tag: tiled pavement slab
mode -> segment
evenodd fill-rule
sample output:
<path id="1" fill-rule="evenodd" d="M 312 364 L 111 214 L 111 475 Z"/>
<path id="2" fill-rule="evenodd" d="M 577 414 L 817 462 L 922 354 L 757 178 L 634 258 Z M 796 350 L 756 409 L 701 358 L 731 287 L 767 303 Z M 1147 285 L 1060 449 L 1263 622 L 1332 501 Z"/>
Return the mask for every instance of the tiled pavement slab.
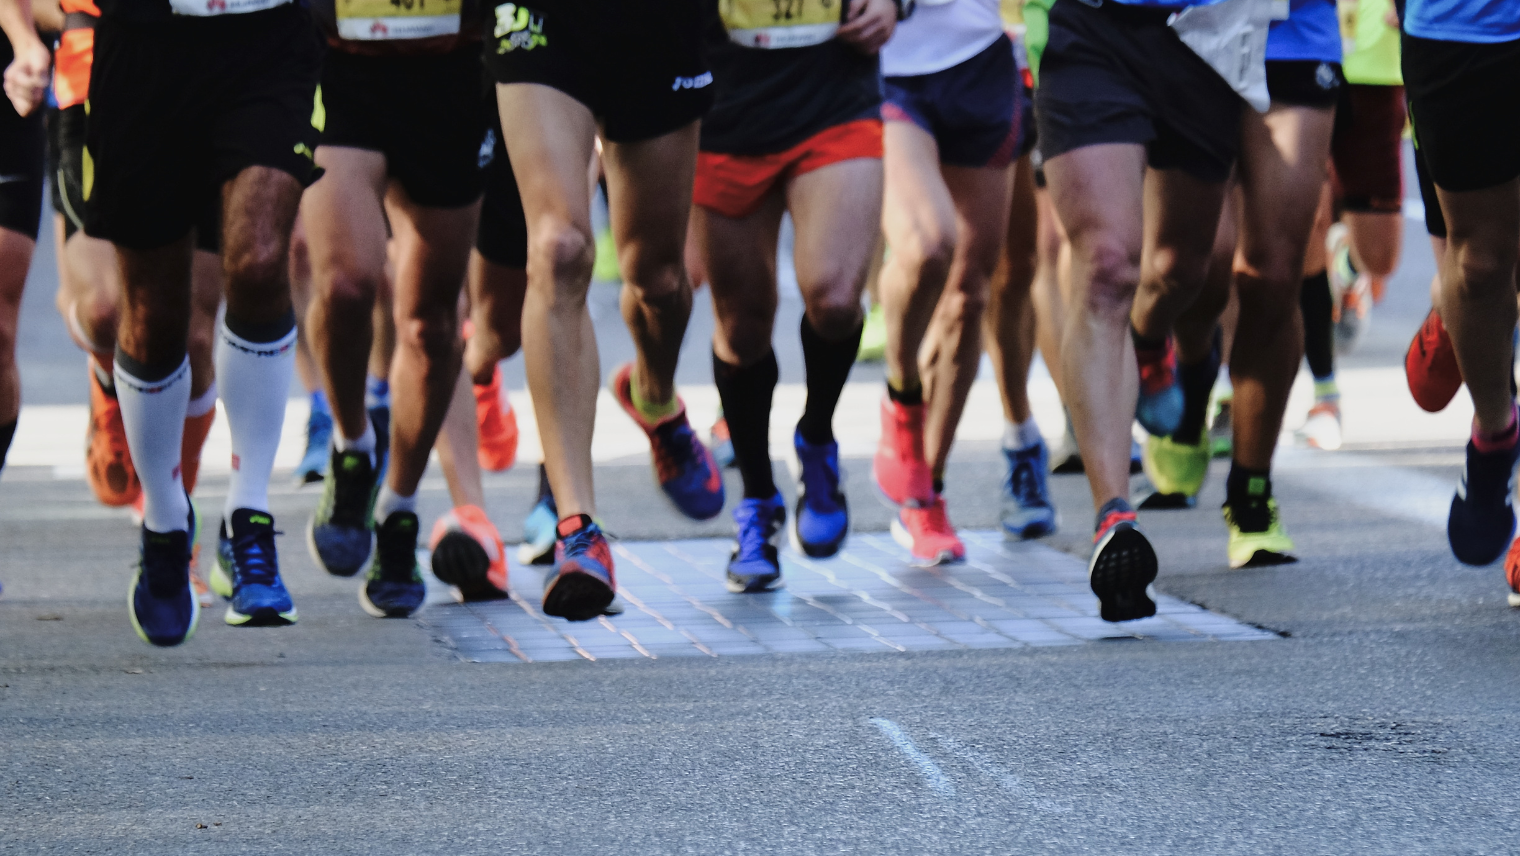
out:
<path id="1" fill-rule="evenodd" d="M 512 567 L 512 600 L 460 605 L 439 597 L 418 617 L 463 660 L 478 662 L 533 662 L 613 658 L 710 657 L 780 653 L 876 652 L 1067 645 L 1112 638 L 1164 641 L 1274 639 L 1275 634 L 1167 596 L 1157 597 L 1157 616 L 1120 625 L 1101 621 L 1081 560 L 1036 543 L 1005 543 L 996 532 L 964 532 L 969 557 L 964 564 L 922 570 L 907 563 L 907 554 L 885 533 L 854 535 L 839 556 L 819 562 L 783 549 L 784 590 L 760 595 L 730 594 L 722 581 L 732 542 L 725 539 L 614 543 L 613 548 L 623 614 L 572 624 L 540 613 L 541 568 Z"/>

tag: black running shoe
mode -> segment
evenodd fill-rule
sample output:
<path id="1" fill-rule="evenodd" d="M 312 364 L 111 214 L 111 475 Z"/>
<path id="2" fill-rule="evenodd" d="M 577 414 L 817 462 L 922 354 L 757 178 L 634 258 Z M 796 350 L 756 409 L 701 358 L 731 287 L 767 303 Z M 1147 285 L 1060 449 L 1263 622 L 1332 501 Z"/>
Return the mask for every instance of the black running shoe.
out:
<path id="1" fill-rule="evenodd" d="M 426 595 L 426 584 L 416 555 L 419 527 L 417 515 L 406 510 L 391 513 L 376 530 L 376 561 L 372 564 L 364 584 L 358 592 L 361 608 L 374 617 L 409 617 L 422 606 Z"/>
<path id="2" fill-rule="evenodd" d="M 374 536 L 373 511 L 381 476 L 369 452 L 333 450 L 327 474 L 324 480 L 324 493 L 308 527 L 308 545 L 315 560 L 329 573 L 336 576 L 351 577 L 363 569 L 370 560 Z"/>
<path id="3" fill-rule="evenodd" d="M 1466 452 L 1466 463 L 1457 489 L 1451 503 L 1448 521 L 1448 538 L 1454 556 L 1461 562 L 1471 565 L 1488 565 L 1503 556 L 1516 530 L 1516 516 L 1512 505 L 1515 467 L 1520 454 L 1520 443 L 1510 449 L 1481 453 L 1470 440 Z"/>
<path id="4" fill-rule="evenodd" d="M 1126 504 L 1117 500 L 1105 506 L 1094 539 L 1095 545 L 1089 568 L 1090 586 L 1100 602 L 1100 615 L 1104 621 L 1117 622 L 1145 618 L 1155 614 L 1156 606 L 1146 590 L 1157 575 L 1158 563 L 1153 548 L 1137 527 L 1135 514 Z"/>
<path id="5" fill-rule="evenodd" d="M 129 617 L 134 630 L 146 643 L 161 647 L 177 646 L 190 638 L 197 627 L 199 607 L 190 582 L 191 545 L 199 523 L 192 503 L 186 531 L 160 533 L 141 527 L 140 556 L 129 593 Z"/>

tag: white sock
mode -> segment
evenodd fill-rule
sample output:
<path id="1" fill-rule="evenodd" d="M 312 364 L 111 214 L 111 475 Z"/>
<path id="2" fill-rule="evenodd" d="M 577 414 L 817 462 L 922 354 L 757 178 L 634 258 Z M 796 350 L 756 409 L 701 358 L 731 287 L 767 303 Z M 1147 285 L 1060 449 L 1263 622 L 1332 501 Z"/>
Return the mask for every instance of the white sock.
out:
<path id="1" fill-rule="evenodd" d="M 1022 423 L 1014 423 L 1005 420 L 1005 428 L 1002 441 L 1003 448 L 1013 450 L 1030 448 L 1042 442 L 1043 438 L 1035 419 L 1031 416 Z"/>
<path id="2" fill-rule="evenodd" d="M 231 332 L 224 324 L 220 325 L 215 359 L 217 373 L 222 389 L 222 401 L 232 438 L 232 470 L 225 509 L 227 519 L 239 508 L 268 512 L 268 484 L 282 431 L 287 398 L 294 373 L 296 332 L 294 328 L 275 342 L 252 343 Z"/>
<path id="3" fill-rule="evenodd" d="M 161 380 L 145 381 L 134 377 L 118 362 L 114 369 L 114 380 L 130 451 L 144 495 L 144 526 L 155 532 L 186 531 L 189 508 L 181 478 L 181 448 L 186 408 L 190 396 L 191 374 L 187 357 L 178 368 Z"/>
<path id="4" fill-rule="evenodd" d="M 374 516 L 377 525 L 382 525 L 393 512 L 406 511 L 416 513 L 417 506 L 416 495 L 402 496 L 394 492 L 387 484 L 382 486 L 377 497 Z"/>
<path id="5" fill-rule="evenodd" d="M 186 412 L 186 419 L 202 417 L 215 407 L 218 395 L 218 389 L 214 380 L 209 388 L 199 396 L 191 399 L 188 404 Z"/>
<path id="6" fill-rule="evenodd" d="M 350 439 L 344 436 L 341 430 L 337 431 L 334 438 L 334 443 L 339 452 L 367 452 L 372 467 L 376 462 L 377 436 L 372 423 L 366 414 L 365 429 L 362 435 L 356 439 Z"/>

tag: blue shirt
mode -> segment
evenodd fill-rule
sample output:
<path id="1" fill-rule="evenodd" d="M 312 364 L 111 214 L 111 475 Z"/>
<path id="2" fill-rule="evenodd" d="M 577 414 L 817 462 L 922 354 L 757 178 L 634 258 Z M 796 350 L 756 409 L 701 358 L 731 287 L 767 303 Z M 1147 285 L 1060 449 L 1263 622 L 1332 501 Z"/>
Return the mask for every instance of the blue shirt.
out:
<path id="1" fill-rule="evenodd" d="M 1269 32 L 1266 54 L 1266 60 L 1303 60 L 1340 63 L 1342 58 L 1342 43 L 1334 0 L 1291 0 L 1289 19 L 1273 22 Z"/>
<path id="2" fill-rule="evenodd" d="M 1422 38 L 1445 41 L 1471 43 L 1500 43 L 1520 39 L 1520 3 L 1515 0 L 1408 0 L 1404 20 L 1405 31 L 1411 35 Z"/>

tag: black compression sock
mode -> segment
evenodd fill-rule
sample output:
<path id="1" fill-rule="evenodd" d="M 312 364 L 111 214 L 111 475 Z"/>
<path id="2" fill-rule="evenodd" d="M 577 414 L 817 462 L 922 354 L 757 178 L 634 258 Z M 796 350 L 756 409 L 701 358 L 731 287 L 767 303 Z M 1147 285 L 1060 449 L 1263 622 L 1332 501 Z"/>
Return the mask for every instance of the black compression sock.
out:
<path id="1" fill-rule="evenodd" d="M 18 424 L 18 420 L 13 420 L 7 424 L 0 425 L 0 469 L 3 469 L 9 448 L 12 442 Z"/>
<path id="2" fill-rule="evenodd" d="M 774 351 L 768 351 L 765 357 L 750 366 L 741 367 L 728 364 L 714 354 L 712 360 L 714 378 L 728 426 L 737 466 L 741 474 L 746 498 L 771 499 L 776 493 L 768 447 L 769 422 L 773 396 L 779 373 Z"/>
<path id="3" fill-rule="evenodd" d="M 1155 351 L 1164 349 L 1166 345 L 1166 338 L 1151 339 L 1144 337 L 1131 325 L 1130 330 L 1133 345 L 1137 351 Z"/>
<path id="4" fill-rule="evenodd" d="M 804 314 L 800 332 L 805 363 L 807 396 L 804 411 L 797 427 L 804 440 L 811 444 L 825 444 L 833 441 L 832 421 L 837 403 L 858 353 L 863 323 L 839 340 L 829 341 L 821 338 Z"/>
<path id="5" fill-rule="evenodd" d="M 1272 497 L 1270 471 L 1249 469 L 1232 462 L 1226 485 L 1226 504 L 1231 510 L 1237 526 L 1244 532 L 1264 532 L 1270 526 L 1270 512 L 1267 501 Z"/>
<path id="6" fill-rule="evenodd" d="M 1184 412 L 1178 427 L 1171 436 L 1174 441 L 1195 446 L 1203 432 L 1210 396 L 1218 375 L 1221 362 L 1221 333 L 1217 327 L 1208 356 L 1196 363 L 1179 365 L 1179 378 L 1184 397 Z"/>
<path id="7" fill-rule="evenodd" d="M 1300 301 L 1304 324 L 1304 343 L 1306 359 L 1312 375 L 1317 378 L 1327 378 L 1334 374 L 1333 328 L 1332 319 L 1333 300 L 1327 272 L 1322 271 L 1303 279 Z"/>

